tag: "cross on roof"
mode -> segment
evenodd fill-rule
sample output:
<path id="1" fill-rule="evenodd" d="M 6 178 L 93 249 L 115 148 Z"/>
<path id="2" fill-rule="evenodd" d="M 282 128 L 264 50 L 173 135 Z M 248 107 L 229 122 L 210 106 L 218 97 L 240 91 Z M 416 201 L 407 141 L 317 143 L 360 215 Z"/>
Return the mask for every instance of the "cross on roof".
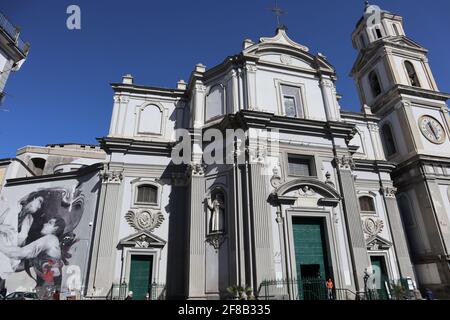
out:
<path id="1" fill-rule="evenodd" d="M 277 27 L 279 28 L 283 26 L 280 21 L 280 17 L 285 14 L 288 12 L 286 12 L 278 6 L 278 2 L 279 1 L 275 0 L 275 7 L 271 8 L 271 11 L 276 15 L 277 21 Z"/>

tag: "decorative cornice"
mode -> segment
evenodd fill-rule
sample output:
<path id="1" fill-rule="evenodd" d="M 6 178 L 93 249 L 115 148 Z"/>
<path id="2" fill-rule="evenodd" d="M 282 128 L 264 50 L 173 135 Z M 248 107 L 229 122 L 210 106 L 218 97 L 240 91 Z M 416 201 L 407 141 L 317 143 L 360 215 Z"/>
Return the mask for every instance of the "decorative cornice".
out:
<path id="1" fill-rule="evenodd" d="M 396 85 L 387 92 L 377 98 L 371 106 L 372 112 L 378 114 L 382 113 L 385 108 L 390 106 L 390 102 L 394 100 L 400 100 L 402 95 L 406 95 L 419 97 L 441 101 L 445 102 L 450 99 L 450 94 L 442 92 L 415 87 L 403 85 Z M 402 102 L 404 103 L 404 99 Z"/>
<path id="2" fill-rule="evenodd" d="M 108 137 L 96 138 L 100 143 L 101 147 L 106 153 L 110 154 L 116 152 L 127 154 L 134 154 L 157 155 L 170 157 L 172 149 L 175 144 L 174 142 L 145 141 L 134 139 L 124 138 Z"/>
<path id="3" fill-rule="evenodd" d="M 392 243 L 383 238 L 378 235 L 374 235 L 376 236 L 371 236 L 367 239 L 366 240 L 366 245 L 368 250 L 370 251 L 387 250 L 391 248 L 392 247 Z"/>
<path id="4" fill-rule="evenodd" d="M 378 123 L 381 119 L 381 117 L 374 115 L 367 114 L 362 112 L 355 112 L 343 110 L 341 110 L 340 113 L 342 119 L 351 119 L 363 121 L 368 121 L 366 120 L 372 121 Z"/>
<path id="5" fill-rule="evenodd" d="M 100 171 L 104 167 L 104 163 L 98 163 L 87 167 L 82 168 L 76 171 L 70 172 L 53 174 L 49 175 L 35 176 L 26 177 L 10 179 L 7 179 L 5 186 L 9 186 L 25 184 L 32 183 L 39 183 L 55 181 L 71 179 L 75 179 L 77 178 L 96 171 Z"/>
<path id="6" fill-rule="evenodd" d="M 151 248 L 160 248 L 165 246 L 166 241 L 147 231 L 141 231 L 122 239 L 119 243 L 119 247 L 127 247 L 144 248 L 142 249 Z"/>
<path id="7" fill-rule="evenodd" d="M 240 110 L 237 114 L 227 114 L 222 121 L 216 126 L 220 129 L 224 130 L 230 128 L 241 128 L 245 130 L 249 128 L 254 128 L 270 130 L 279 130 L 279 132 L 288 133 L 299 135 L 301 134 L 323 136 L 330 136 L 338 138 L 342 138 L 349 141 L 352 139 L 355 133 L 355 124 L 348 123 L 340 121 L 322 121 L 307 119 L 285 117 L 262 111 Z"/>
<path id="8" fill-rule="evenodd" d="M 119 93 L 124 92 L 124 93 L 145 94 L 149 94 L 163 96 L 167 97 L 178 98 L 182 97 L 186 95 L 186 90 L 175 89 L 148 86 L 131 84 L 115 83 L 110 84 L 113 89 L 115 93 Z"/>
<path id="9" fill-rule="evenodd" d="M 356 170 L 366 171 L 377 172 L 384 172 L 391 173 L 396 167 L 396 165 L 392 162 L 380 160 L 375 160 L 357 159 L 353 159 L 355 171 Z"/>

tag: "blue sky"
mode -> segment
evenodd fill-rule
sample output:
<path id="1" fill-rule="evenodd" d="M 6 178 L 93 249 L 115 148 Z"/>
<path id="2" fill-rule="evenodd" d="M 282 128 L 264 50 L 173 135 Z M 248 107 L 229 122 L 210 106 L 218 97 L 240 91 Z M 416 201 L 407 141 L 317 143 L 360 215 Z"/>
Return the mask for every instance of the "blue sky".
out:
<path id="1" fill-rule="evenodd" d="M 30 55 L 22 69 L 10 77 L 6 89 L 8 95 L 2 108 L 9 110 L 0 112 L 0 158 L 14 156 L 17 149 L 26 145 L 40 145 L 71 142 L 96 143 L 95 138 L 107 135 L 112 108 L 112 91 L 108 83 L 121 81 L 122 74 L 132 73 L 136 83 L 173 88 L 179 79 L 187 79 L 195 64 L 200 62 L 209 67 L 221 62 L 226 56 L 238 53 L 245 38 L 257 40 L 262 36 L 273 36 L 276 25 L 275 18 L 269 9 L 275 4 L 272 0 L 182 1 L 169 0 L 159 1 L 129 0 L 125 1 L 49 0 L 1 0 L 0 9 L 13 23 L 21 26 L 23 38 L 31 43 Z M 288 35 L 294 40 L 309 47 L 311 51 L 324 53 L 337 70 L 339 78 L 337 84 L 338 90 L 344 97 L 341 103 L 344 109 L 358 111 L 360 107 L 353 81 L 348 75 L 357 53 L 352 47 L 350 35 L 363 10 L 364 0 L 319 1 L 279 0 L 279 4 L 288 12 L 282 20 L 288 28 Z M 415 1 L 409 0 L 379 0 L 372 2 L 387 10 L 404 16 L 407 35 L 429 49 L 431 66 L 441 91 L 450 91 L 449 33 L 450 29 L 450 0 Z M 82 15 L 81 30 L 71 31 L 66 28 L 66 7 L 71 4 L 80 5 Z"/>

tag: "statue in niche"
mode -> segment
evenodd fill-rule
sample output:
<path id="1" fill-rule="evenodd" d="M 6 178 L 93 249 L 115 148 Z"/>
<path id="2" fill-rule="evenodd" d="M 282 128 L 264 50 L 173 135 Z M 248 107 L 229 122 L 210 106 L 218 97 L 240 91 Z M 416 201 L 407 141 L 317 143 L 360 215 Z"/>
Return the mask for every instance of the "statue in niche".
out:
<path id="1" fill-rule="evenodd" d="M 209 222 L 208 226 L 209 226 L 210 233 L 220 233 L 224 231 L 224 223 L 225 210 L 224 197 L 221 192 L 216 192 L 211 197 L 206 199 L 206 203 L 208 208 L 210 212 L 209 218 Z M 210 199 L 213 198 L 213 200 Z"/>

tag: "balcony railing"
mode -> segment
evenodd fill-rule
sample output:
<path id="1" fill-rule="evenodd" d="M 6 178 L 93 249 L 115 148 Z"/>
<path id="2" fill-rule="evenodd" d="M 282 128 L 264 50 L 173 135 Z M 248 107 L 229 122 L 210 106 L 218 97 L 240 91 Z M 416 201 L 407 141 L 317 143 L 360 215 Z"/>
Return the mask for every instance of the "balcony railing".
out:
<path id="1" fill-rule="evenodd" d="M 0 29 L 2 29 L 11 39 L 14 43 L 17 48 L 25 55 L 28 53 L 30 47 L 29 43 L 24 42 L 20 37 L 20 32 L 19 28 L 12 25 L 4 15 L 0 12 Z"/>

